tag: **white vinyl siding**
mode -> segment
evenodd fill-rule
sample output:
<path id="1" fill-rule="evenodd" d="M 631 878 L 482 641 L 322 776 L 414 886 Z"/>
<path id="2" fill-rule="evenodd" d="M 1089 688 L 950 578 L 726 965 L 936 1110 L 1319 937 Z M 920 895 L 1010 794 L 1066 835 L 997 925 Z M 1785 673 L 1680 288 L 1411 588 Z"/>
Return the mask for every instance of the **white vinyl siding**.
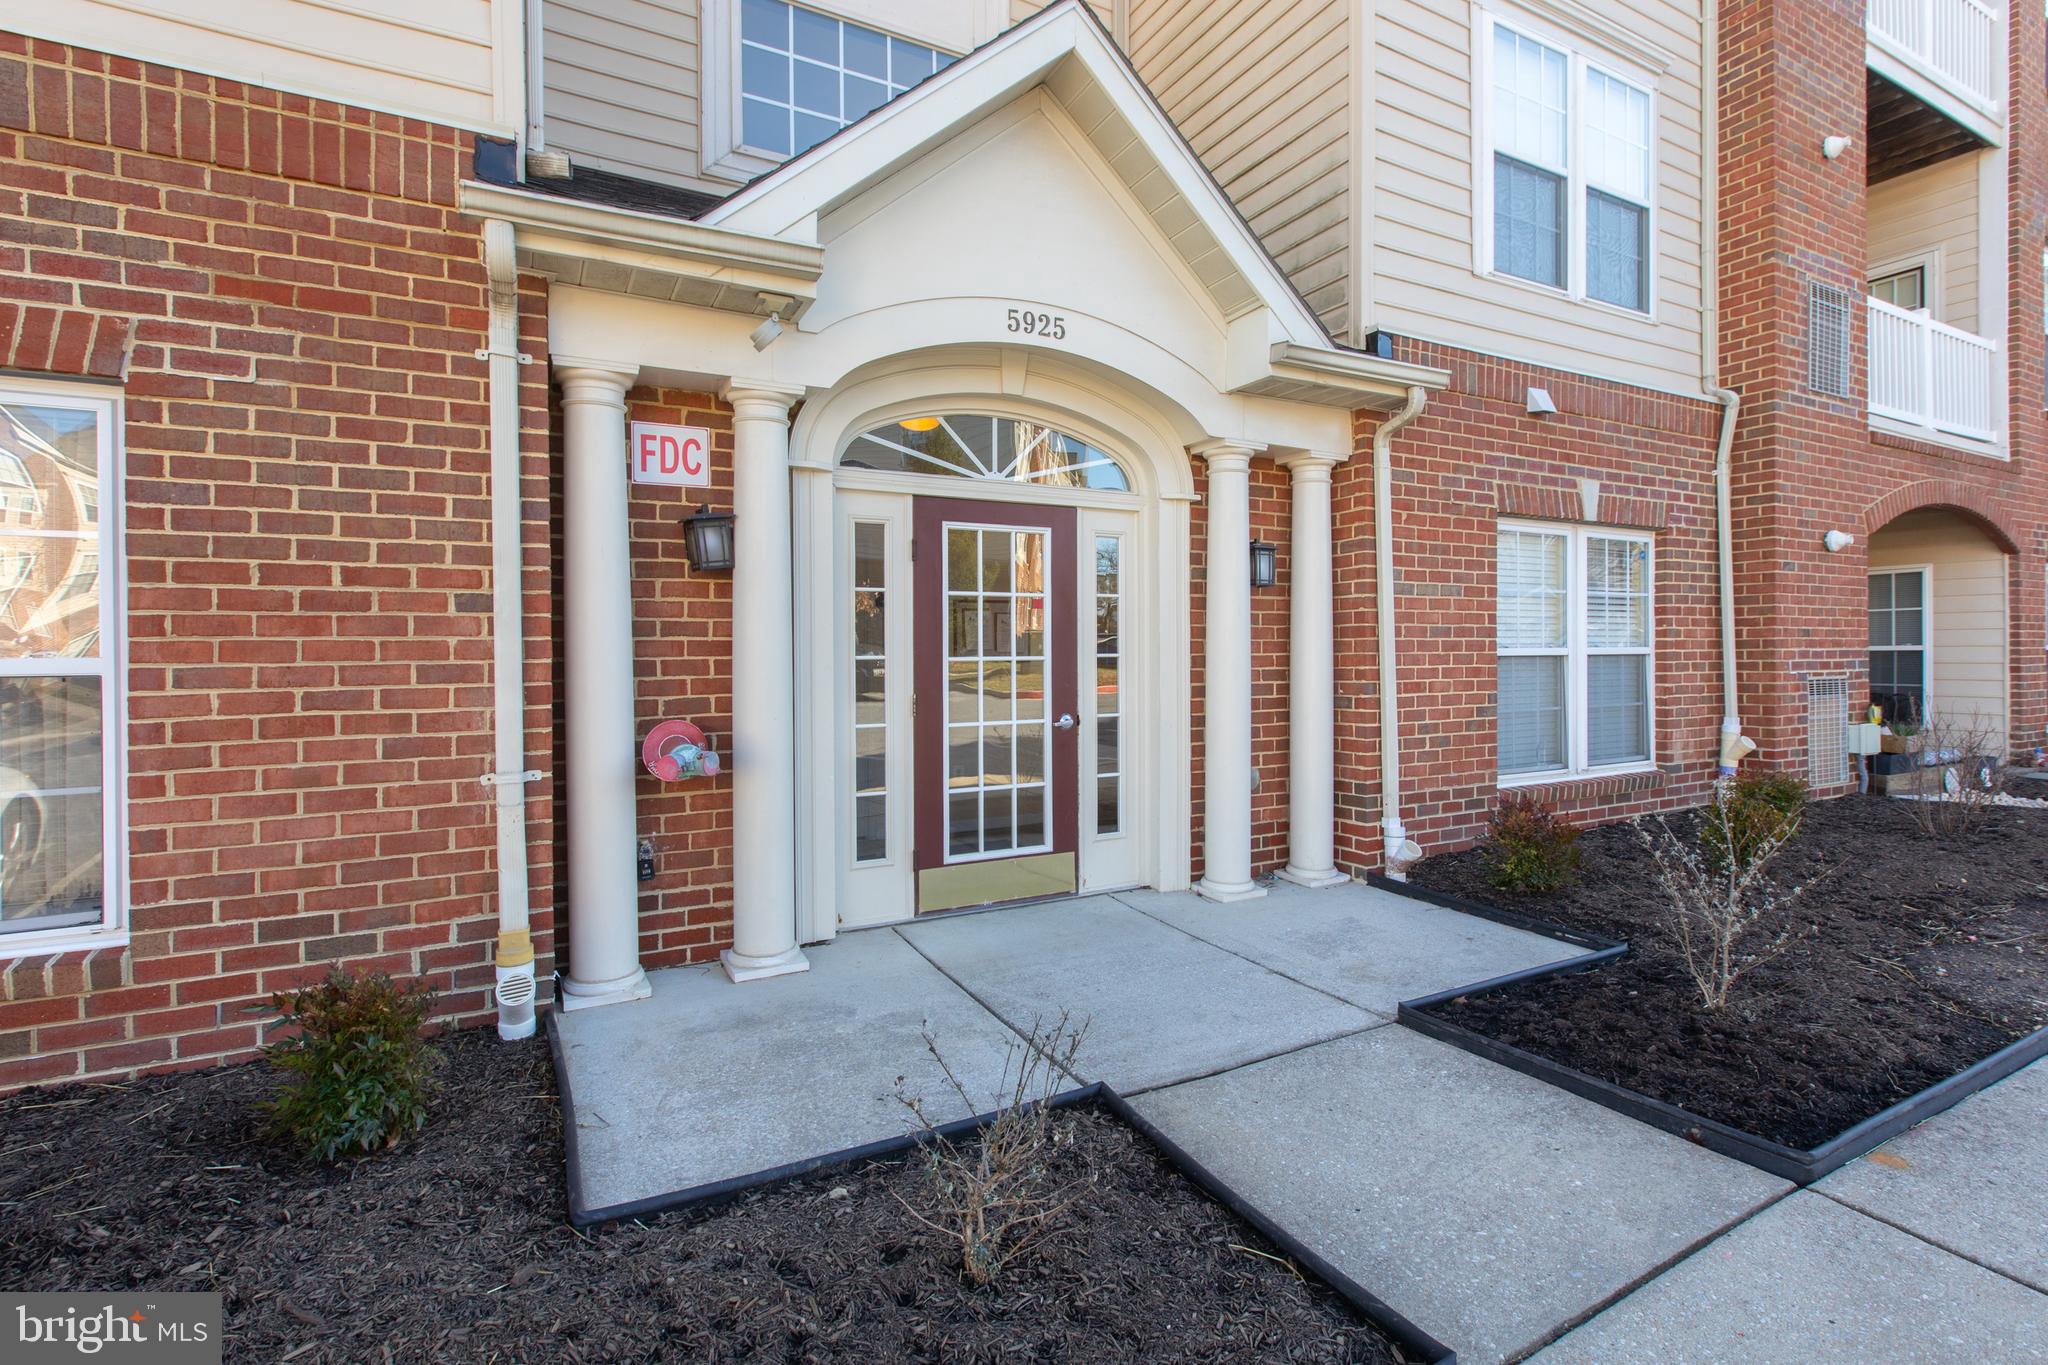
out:
<path id="1" fill-rule="evenodd" d="M 1901 269 L 1933 267 L 1921 305 L 1929 308 L 1936 320 L 1975 333 L 1979 326 L 1979 168 L 1976 156 L 1960 156 L 1880 182 L 1869 187 L 1866 213 L 1867 257 L 1873 278 Z"/>
<path id="2" fill-rule="evenodd" d="M 1648 230 L 1652 311 L 1648 315 L 1608 306 L 1561 307 L 1556 293 L 1493 273 L 1490 259 L 1474 252 L 1494 193 L 1479 113 L 1488 101 L 1483 42 L 1489 9 L 1461 0 L 1377 0 L 1366 23 L 1369 108 L 1358 121 L 1371 132 L 1360 201 L 1369 217 L 1360 234 L 1369 247 L 1363 326 L 1649 387 L 1697 395 L 1701 372 L 1704 232 L 1700 10 L 1669 0 L 1630 0 L 1597 13 L 1620 34 L 1611 53 L 1599 22 L 1574 30 L 1560 17 L 1594 11 L 1530 0 L 1526 8 L 1498 10 L 1514 27 L 1559 50 L 1583 50 L 1600 67 L 1655 93 L 1649 168 L 1655 208 Z"/>
<path id="3" fill-rule="evenodd" d="M 1654 703 L 1652 550 L 1649 538 L 1607 529 L 1502 523 L 1497 539 L 1498 765 L 1503 781 L 1646 768 L 1653 754 Z"/>
<path id="4" fill-rule="evenodd" d="M 1958 730 L 1982 729 L 2001 746 L 2010 740 L 2008 596 L 2009 557 L 1972 522 L 1954 513 L 1929 509 L 1906 514 L 1870 536 L 1868 558 L 1872 572 L 1903 568 L 1926 568 L 1928 577 L 1925 628 L 1928 704 L 1936 720 Z M 2025 744 L 2039 743 L 2038 736 L 2020 736 Z"/>
<path id="5" fill-rule="evenodd" d="M 547 147 L 569 153 L 580 164 L 658 180 L 701 184 L 700 30 L 697 0 L 542 0 L 543 117 Z"/>
<path id="6" fill-rule="evenodd" d="M 523 115 L 524 54 L 520 45 L 525 0 L 318 0 L 56 0 L 52 3 L 9 6 L 8 27 L 39 37 L 369 108 L 396 112 L 444 124 L 511 135 Z"/>
<path id="7" fill-rule="evenodd" d="M 1354 144 L 1351 129 L 1351 28 L 1347 8 L 1336 0 L 1132 0 L 1126 48 L 1144 80 L 1312 308 L 1341 340 L 1351 327 L 1355 229 L 1350 206 Z"/>

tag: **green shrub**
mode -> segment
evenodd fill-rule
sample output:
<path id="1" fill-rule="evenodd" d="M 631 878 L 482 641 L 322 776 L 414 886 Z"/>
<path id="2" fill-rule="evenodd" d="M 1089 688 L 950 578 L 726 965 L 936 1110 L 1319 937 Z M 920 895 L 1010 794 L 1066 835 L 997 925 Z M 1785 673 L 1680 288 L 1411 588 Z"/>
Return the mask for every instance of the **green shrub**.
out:
<path id="1" fill-rule="evenodd" d="M 296 1025 L 296 1033 L 264 1049 L 269 1062 L 288 1076 L 282 1094 L 265 1104 L 277 1133 L 322 1162 L 375 1153 L 423 1126 L 440 1056 L 420 1032 L 431 1007 L 431 993 L 418 984 L 402 987 L 383 974 L 357 978 L 337 968 L 322 983 L 273 997 L 284 1023 Z"/>
<path id="2" fill-rule="evenodd" d="M 1731 844 L 1738 872 L 1749 867 L 1764 847 L 1782 845 L 1796 832 L 1809 799 L 1806 782 L 1787 773 L 1753 772 L 1728 785 L 1724 802 L 1726 819 L 1703 820 L 1699 839 L 1715 871 L 1726 872 Z"/>
<path id="3" fill-rule="evenodd" d="M 1555 893 L 1574 883 L 1580 864 L 1579 831 L 1549 803 L 1520 792 L 1504 792 L 1489 823 L 1486 857 L 1488 881 L 1495 887 L 1512 892 Z"/>

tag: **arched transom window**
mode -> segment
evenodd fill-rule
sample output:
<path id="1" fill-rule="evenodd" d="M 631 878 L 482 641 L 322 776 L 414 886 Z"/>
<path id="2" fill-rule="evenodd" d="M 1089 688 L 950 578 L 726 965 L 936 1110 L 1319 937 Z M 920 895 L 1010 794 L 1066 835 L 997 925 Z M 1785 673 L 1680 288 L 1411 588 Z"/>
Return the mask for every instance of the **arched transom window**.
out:
<path id="1" fill-rule="evenodd" d="M 908 417 L 862 433 L 846 450 L 840 462 L 850 468 L 1084 489 L 1128 491 L 1130 486 L 1126 471 L 1114 457 L 1071 435 L 1042 424 L 989 415 L 953 414 Z"/>

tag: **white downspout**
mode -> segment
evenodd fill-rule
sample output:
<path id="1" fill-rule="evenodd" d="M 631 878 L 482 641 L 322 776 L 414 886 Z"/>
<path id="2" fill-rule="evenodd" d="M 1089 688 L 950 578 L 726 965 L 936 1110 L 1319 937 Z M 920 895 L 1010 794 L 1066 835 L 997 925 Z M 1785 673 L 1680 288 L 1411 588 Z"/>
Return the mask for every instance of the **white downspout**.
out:
<path id="1" fill-rule="evenodd" d="M 1721 776 L 1732 776 L 1739 761 L 1754 746 L 1741 735 L 1737 668 L 1731 474 L 1730 461 L 1741 401 L 1738 392 L 1708 384 L 1706 394 L 1720 403 L 1723 409 L 1715 466 L 1715 484 L 1722 697 L 1722 718 L 1718 766 Z"/>
<path id="2" fill-rule="evenodd" d="M 495 954 L 498 1032 L 507 1041 L 530 1037 L 535 1031 L 535 969 L 529 917 L 528 845 L 526 835 L 526 783 L 540 774 L 525 770 L 524 724 L 519 366 L 528 359 L 518 351 L 518 300 L 515 232 L 509 221 L 490 219 L 484 222 L 484 253 L 489 283 L 488 349 L 480 354 L 488 362 L 494 721 L 494 771 L 482 779 L 495 793 L 499 926 Z"/>
<path id="3" fill-rule="evenodd" d="M 1376 617 L 1379 679 L 1383 862 L 1387 877 L 1406 881 L 1406 869 L 1421 856 L 1421 850 L 1409 842 L 1400 815 L 1399 707 L 1397 697 L 1397 657 L 1391 489 L 1391 443 L 1394 436 L 1420 414 L 1428 398 L 1422 386 L 1410 386 L 1404 406 L 1380 423 L 1373 436 L 1375 541 Z"/>
<path id="4" fill-rule="evenodd" d="M 1739 393 L 1719 385 L 1718 360 L 1719 309 L 1718 215 L 1709 213 L 1703 225 L 1703 280 L 1706 305 L 1702 322 L 1703 391 L 1723 408 L 1714 469 L 1722 696 L 1722 717 L 1717 767 L 1721 776 L 1732 776 L 1738 764 L 1755 746 L 1741 734 L 1735 610 L 1731 451 L 1736 432 L 1741 401 Z M 1715 203 L 1719 201 L 1719 5 L 1711 2 L 1704 6 L 1702 39 L 1705 100 L 1702 147 L 1706 183 Z"/>

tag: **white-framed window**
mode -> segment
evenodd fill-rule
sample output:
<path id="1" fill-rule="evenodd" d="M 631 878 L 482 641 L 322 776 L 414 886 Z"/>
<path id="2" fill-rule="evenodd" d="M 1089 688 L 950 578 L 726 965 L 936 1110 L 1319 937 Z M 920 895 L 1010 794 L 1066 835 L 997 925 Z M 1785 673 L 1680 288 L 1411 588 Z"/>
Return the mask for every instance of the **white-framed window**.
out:
<path id="1" fill-rule="evenodd" d="M 123 682 L 116 398 L 89 386 L 0 381 L 0 465 L 25 475 L 32 496 L 10 496 L 0 546 L 9 592 L 0 614 L 0 957 L 108 942 L 123 928 Z"/>
<path id="2" fill-rule="evenodd" d="M 1609 528 L 1502 522 L 1498 530 L 1497 587 L 1497 706 L 1499 773 L 1503 780 L 1649 768 L 1654 750 L 1654 601 L 1652 540 L 1646 535 Z"/>
<path id="3" fill-rule="evenodd" d="M 950 64 L 956 55 L 818 7 L 779 0 L 706 0 L 704 15 L 704 161 L 707 173 L 749 179 L 804 151 Z"/>
<path id="4" fill-rule="evenodd" d="M 1928 718 L 1930 673 L 1928 653 L 1929 568 L 1921 566 L 1870 571 L 1868 579 L 1869 682 L 1871 701 L 1881 708 L 1886 721 L 1924 724 Z"/>
<path id="5" fill-rule="evenodd" d="M 1475 236 L 1480 272 L 1552 289 L 1568 297 L 1643 314 L 1653 313 L 1655 269 L 1655 105 L 1653 84 L 1548 32 L 1488 14 L 1480 27 L 1481 109 L 1480 226 Z"/>

